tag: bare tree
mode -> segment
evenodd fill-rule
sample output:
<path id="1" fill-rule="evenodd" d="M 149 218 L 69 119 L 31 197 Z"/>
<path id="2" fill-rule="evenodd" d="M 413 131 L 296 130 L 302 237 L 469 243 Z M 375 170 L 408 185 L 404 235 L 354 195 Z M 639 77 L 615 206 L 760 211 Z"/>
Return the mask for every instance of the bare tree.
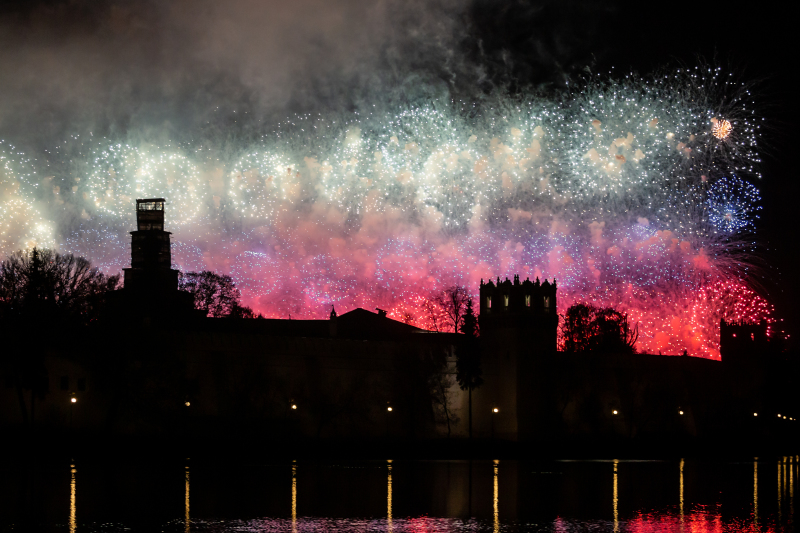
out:
<path id="1" fill-rule="evenodd" d="M 463 287 L 459 285 L 455 285 L 446 289 L 436 296 L 436 301 L 443 312 L 447 321 L 447 329 L 459 333 L 469 297 L 467 290 Z"/>
<path id="2" fill-rule="evenodd" d="M 215 317 L 233 316 L 237 317 L 252 317 L 253 311 L 239 306 L 240 291 L 236 287 L 231 277 L 226 275 L 220 275 L 210 271 L 181 273 L 179 279 L 179 288 L 193 294 L 194 298 L 195 308 L 205 312 L 206 316 Z"/>
<path id="3" fill-rule="evenodd" d="M 60 254 L 52 250 L 35 248 L 27 252 L 20 251 L 13 254 L 0 263 L 0 317 L 21 317 L 40 318 L 44 315 L 64 318 L 68 317 L 79 318 L 86 322 L 96 317 L 104 295 L 116 289 L 119 283 L 120 275 L 107 276 L 92 266 L 87 259 L 69 254 Z"/>
<path id="4" fill-rule="evenodd" d="M 436 297 L 429 297 L 424 299 L 422 305 L 429 322 L 429 328 L 434 331 L 439 332 L 441 331 L 441 318 L 440 316 L 441 312 L 438 301 Z"/>

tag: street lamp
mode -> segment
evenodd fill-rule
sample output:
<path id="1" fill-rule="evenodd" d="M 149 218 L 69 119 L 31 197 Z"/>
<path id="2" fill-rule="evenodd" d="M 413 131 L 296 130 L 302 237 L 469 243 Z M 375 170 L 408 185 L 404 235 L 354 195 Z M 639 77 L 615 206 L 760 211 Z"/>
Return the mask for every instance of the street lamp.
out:
<path id="1" fill-rule="evenodd" d="M 684 411 L 680 410 L 679 411 L 679 415 L 682 415 L 680 416 L 684 415 Z"/>
<path id="2" fill-rule="evenodd" d="M 387 412 L 392 412 L 393 410 L 394 409 L 390 406 L 388 407 L 387 408 Z"/>
<path id="3" fill-rule="evenodd" d="M 617 410 L 613 410 L 612 413 L 613 415 L 617 415 L 618 413 L 618 411 Z"/>
<path id="4" fill-rule="evenodd" d="M 495 434 L 494 425 L 495 427 L 495 415 L 499 412 L 499 408 L 495 407 L 492 409 L 491 424 L 491 434 L 492 440 L 494 440 Z"/>
<path id="5" fill-rule="evenodd" d="M 296 404 L 292 404 L 291 407 L 292 410 L 296 410 L 297 409 L 297 405 Z"/>
<path id="6" fill-rule="evenodd" d="M 188 401 L 185 401 L 185 405 L 186 407 L 190 407 L 191 404 L 190 401 L 186 400 Z"/>
<path id="7" fill-rule="evenodd" d="M 76 398 L 74 393 L 73 392 L 70 398 L 70 431 L 72 431 L 73 421 L 74 406 L 77 402 L 77 398 Z"/>

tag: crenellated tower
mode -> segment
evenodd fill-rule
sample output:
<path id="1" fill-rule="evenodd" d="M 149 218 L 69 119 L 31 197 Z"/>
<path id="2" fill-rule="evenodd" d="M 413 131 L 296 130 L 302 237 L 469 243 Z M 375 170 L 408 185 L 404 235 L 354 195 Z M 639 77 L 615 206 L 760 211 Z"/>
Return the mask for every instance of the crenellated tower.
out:
<path id="1" fill-rule="evenodd" d="M 517 274 L 512 280 L 480 282 L 480 314 L 479 318 L 482 361 L 486 383 L 479 393 L 478 408 L 487 413 L 492 405 L 504 408 L 502 433 L 511 438 L 533 438 L 541 428 L 541 418 L 547 409 L 546 391 L 550 385 L 551 367 L 556 361 L 558 323 L 556 282 L 521 280 Z"/>
<path id="2" fill-rule="evenodd" d="M 531 350 L 540 353 L 554 354 L 556 350 L 558 321 L 557 306 L 557 287 L 555 279 L 552 284 L 548 281 L 540 282 L 538 278 L 533 282 L 527 279 L 521 283 L 519 276 L 515 275 L 512 283 L 507 277 L 504 282 L 498 277 L 496 283 L 490 280 L 486 284 L 481 279 L 480 292 L 480 327 L 482 336 L 490 336 L 502 330 L 515 330 L 524 337 L 525 342 Z"/>

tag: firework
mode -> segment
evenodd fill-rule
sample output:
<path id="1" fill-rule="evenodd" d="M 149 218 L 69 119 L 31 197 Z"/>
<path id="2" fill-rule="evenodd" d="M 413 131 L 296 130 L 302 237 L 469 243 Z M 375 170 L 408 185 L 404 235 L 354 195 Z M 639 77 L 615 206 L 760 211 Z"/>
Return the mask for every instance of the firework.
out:
<path id="1" fill-rule="evenodd" d="M 759 208 L 757 190 L 746 181 L 759 179 L 758 124 L 747 89 L 717 69 L 694 69 L 642 78 L 631 75 L 619 80 L 588 80 L 559 96 L 492 97 L 482 102 L 425 101 L 396 113 L 293 117 L 256 141 L 223 153 L 194 146 L 141 146 L 134 143 L 79 140 L 49 157 L 64 160 L 50 187 L 61 186 L 61 194 L 46 191 L 38 173 L 14 174 L 20 191 L 15 198 L 50 214 L 42 220 L 65 249 L 76 250 L 112 270 L 127 252 L 125 233 L 131 229 L 135 197 L 166 197 L 176 265 L 190 270 L 211 269 L 234 276 L 246 302 L 270 317 L 326 318 L 333 303 L 340 312 L 357 306 L 388 309 L 390 316 L 425 327 L 437 324 L 437 310 L 426 307 L 426 297 L 456 283 L 476 291 L 481 277 L 510 276 L 558 278 L 561 310 L 578 301 L 615 306 L 640 323 L 639 349 L 717 357 L 719 318 L 761 319 L 770 315 L 771 307 L 747 286 L 753 245 L 742 237 L 753 230 Z M 5 254 L 21 246 L 19 236 L 1 243 Z M 36 213 L 20 214 L 29 226 L 39 224 Z M 68 223 L 57 212 L 71 213 Z"/>
<path id="2" fill-rule="evenodd" d="M 752 185 L 734 176 L 734 177 L 721 179 L 715 182 L 708 191 L 707 202 L 710 223 L 719 231 L 728 234 L 736 233 L 754 229 L 755 222 L 758 218 L 757 212 L 762 208 L 759 204 L 761 199 L 758 190 Z"/>
<path id="3" fill-rule="evenodd" d="M 723 140 L 729 137 L 733 128 L 731 124 L 728 120 L 724 119 L 720 120 L 713 118 L 712 121 L 712 134 L 718 139 Z"/>

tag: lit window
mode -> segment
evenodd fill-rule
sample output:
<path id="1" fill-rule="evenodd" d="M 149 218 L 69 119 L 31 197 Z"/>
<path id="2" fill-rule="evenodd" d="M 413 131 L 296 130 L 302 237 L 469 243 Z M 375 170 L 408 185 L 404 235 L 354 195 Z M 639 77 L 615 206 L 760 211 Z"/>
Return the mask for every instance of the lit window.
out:
<path id="1" fill-rule="evenodd" d="M 509 303 L 509 295 L 504 295 L 504 303 L 505 307 L 508 307 Z"/>
<path id="2" fill-rule="evenodd" d="M 549 310 L 550 304 L 550 300 L 549 296 L 544 296 L 543 301 L 545 310 Z"/>
<path id="3" fill-rule="evenodd" d="M 491 306 L 492 302 L 491 296 L 487 296 L 486 299 L 486 305 L 487 309 L 491 309 L 492 305 Z"/>
<path id="4" fill-rule="evenodd" d="M 756 340 L 754 338 L 754 333 L 751 333 L 751 339 L 752 341 Z"/>
<path id="5" fill-rule="evenodd" d="M 525 295 L 525 303 L 527 307 L 530 307 L 530 303 L 531 297 L 530 295 Z"/>

